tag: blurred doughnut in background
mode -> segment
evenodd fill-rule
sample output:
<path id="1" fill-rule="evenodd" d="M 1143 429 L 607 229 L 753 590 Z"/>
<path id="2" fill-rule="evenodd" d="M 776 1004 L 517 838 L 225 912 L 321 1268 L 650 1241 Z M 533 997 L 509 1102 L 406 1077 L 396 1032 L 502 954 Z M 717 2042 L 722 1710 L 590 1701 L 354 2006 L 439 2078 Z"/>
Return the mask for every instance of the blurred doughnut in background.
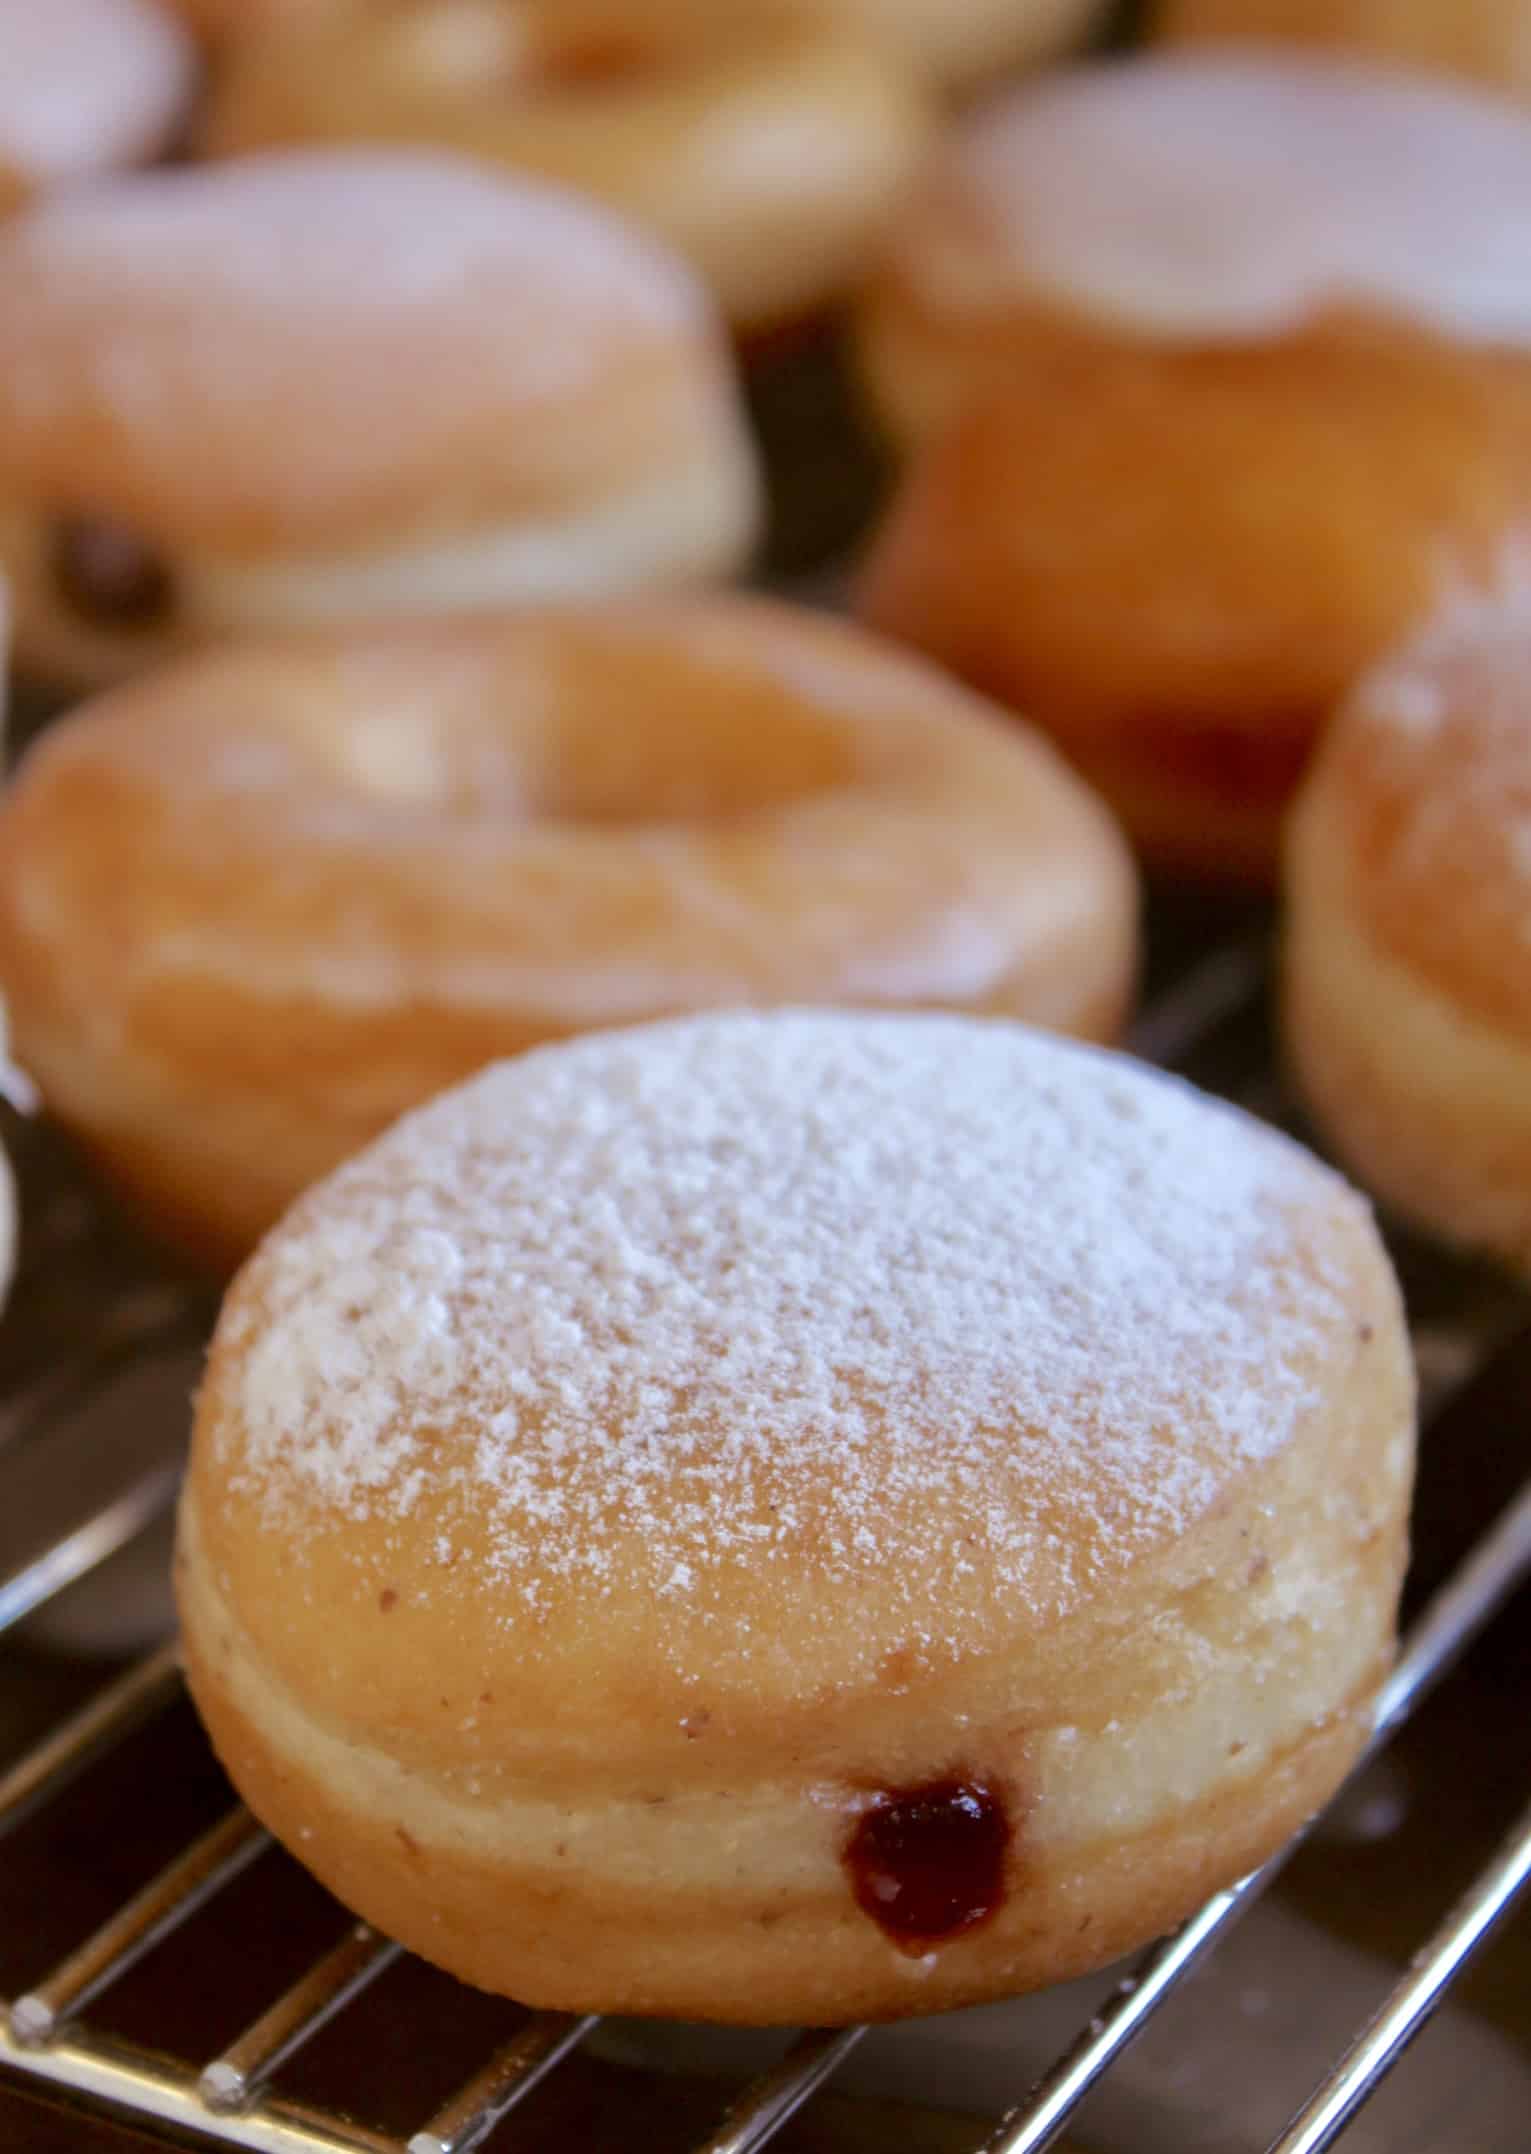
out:
<path id="1" fill-rule="evenodd" d="M 862 310 L 861 343 L 866 374 L 884 419 L 899 439 L 928 430 L 988 382 L 1014 383 L 1033 359 L 1061 345 L 1256 346 L 1323 331 L 1350 339 L 1409 323 L 1464 342 L 1531 351 L 1531 116 L 1463 87 L 1360 64 L 1230 49 L 1099 63 L 1063 72 L 990 104 L 946 139 L 905 206 Z"/>
<path id="2" fill-rule="evenodd" d="M 954 91 L 968 92 L 1017 69 L 1037 65 L 1084 43 L 1112 12 L 1112 0 L 806 0 L 817 12 L 864 27 L 906 54 L 929 79 Z"/>
<path id="3" fill-rule="evenodd" d="M 410 152 L 318 151 L 137 176 L 37 207 L 0 227 L 0 561 L 12 582 L 20 663 L 63 684 L 106 681 L 216 635 L 389 613 L 477 609 L 529 597 L 684 583 L 739 567 L 756 531 L 758 482 L 725 338 L 707 298 L 684 264 L 595 205 L 454 160 Z"/>
<path id="4" fill-rule="evenodd" d="M 655 233 L 692 261 L 737 327 L 771 329 L 819 310 L 863 272 L 930 138 L 933 117 L 911 65 L 877 40 L 833 20 L 769 0 L 720 7 L 705 0 L 393 0 L 393 4 L 332 14 L 240 42 L 216 76 L 203 144 L 214 156 L 286 143 L 399 142 L 456 151 L 594 196 Z"/>
<path id="5" fill-rule="evenodd" d="M 1286 863 L 1285 1028 L 1289 1052 L 1304 1093 L 1342 1161 L 1386 1201 L 1448 1242 L 1491 1253 L 1531 1275 L 1531 711 L 1531 608 L 1522 589 L 1517 601 L 1455 608 L 1418 642 L 1392 655 L 1362 683 L 1331 729 L 1291 824 Z"/>
<path id="6" fill-rule="evenodd" d="M 1180 41 L 1245 36 L 1362 52 L 1433 71 L 1460 75 L 1522 95 L 1531 94 L 1531 0 L 1160 0 L 1152 25 L 1163 40 Z"/>
<path id="7" fill-rule="evenodd" d="M 1361 671 L 1458 591 L 1494 585 L 1509 564 L 1531 558 L 1531 367 L 1407 335 L 1369 346 L 1314 341 L 1261 350 L 1083 349 L 982 400 L 918 454 L 861 577 L 864 614 L 1043 727 L 1114 806 L 1151 862 L 1172 872 L 1271 880 L 1283 816 L 1322 725 Z"/>
<path id="8" fill-rule="evenodd" d="M 0 211 L 12 209 L 36 195 L 152 159 L 169 145 L 186 117 L 195 83 L 195 58 L 189 39 L 158 0 L 0 0 Z"/>

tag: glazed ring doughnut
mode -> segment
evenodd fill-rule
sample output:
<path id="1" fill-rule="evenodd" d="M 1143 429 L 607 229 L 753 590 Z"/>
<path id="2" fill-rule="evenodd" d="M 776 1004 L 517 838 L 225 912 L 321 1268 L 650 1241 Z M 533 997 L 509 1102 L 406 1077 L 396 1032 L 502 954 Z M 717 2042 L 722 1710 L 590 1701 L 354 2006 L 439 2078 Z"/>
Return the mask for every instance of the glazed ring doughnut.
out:
<path id="1" fill-rule="evenodd" d="M 692 262 L 740 329 L 762 331 L 819 310 L 855 278 L 885 234 L 892 209 L 928 141 L 929 113 L 910 73 L 874 43 L 753 5 L 721 9 L 710 0 L 456 0 L 397 0 L 394 6 L 241 45 L 230 58 L 215 95 L 206 139 L 215 154 L 288 142 L 393 140 L 441 147 L 514 168 L 598 198 L 656 233 Z"/>
<path id="2" fill-rule="evenodd" d="M 190 43 L 156 0 L 0 0 L 0 211 L 8 211 L 38 193 L 151 159 L 165 148 L 187 112 L 194 86 L 194 54 Z"/>
<path id="3" fill-rule="evenodd" d="M 1182 52 L 1077 68 L 995 104 L 952 136 L 902 210 L 886 260 L 870 283 L 860 329 L 865 373 L 885 422 L 903 440 L 928 432 L 990 383 L 1022 380 L 1038 356 L 1091 343 L 1192 347 L 1271 344 L 1316 331 L 1355 337 L 1406 322 L 1448 339 L 1525 349 L 1531 342 L 1531 268 L 1520 236 L 1531 211 L 1531 116 L 1463 87 L 1369 67 L 1231 50 Z"/>
<path id="4" fill-rule="evenodd" d="M 1287 853 L 1286 1031 L 1295 1071 L 1324 1131 L 1381 1197 L 1450 1241 L 1490 1252 L 1531 1273 L 1531 849 L 1531 628 L 1522 610 L 1468 609 L 1371 674 L 1332 729 L 1293 819 Z"/>
<path id="5" fill-rule="evenodd" d="M 568 1033 L 706 1006 L 788 1001 L 933 1004 L 1025 1015 L 1062 1028 L 1109 1035 L 1130 994 L 1135 934 L 1133 872 L 1116 828 L 1043 743 L 1013 730 L 942 677 L 821 616 L 745 600 L 557 612 L 212 654 L 119 691 L 41 738 L 0 810 L 0 969 L 22 1049 L 50 1104 L 154 1220 L 217 1257 L 240 1256 L 295 1195 L 409 1107 L 495 1058 Z"/>
<path id="6" fill-rule="evenodd" d="M 941 1016 L 793 1012 L 701 1018 L 584 1039 L 499 1066 L 409 1118 L 298 1205 L 241 1275 L 223 1311 L 202 1393 L 180 1530 L 179 1597 L 190 1687 L 231 1777 L 258 1816 L 352 1908 L 454 1974 L 535 2006 L 766 2023 L 886 2018 L 969 2003 L 1085 1972 L 1160 1931 L 1261 1860 L 1328 1796 L 1362 1744 L 1391 1645 L 1411 1472 L 1411 1377 L 1397 1291 L 1365 1204 L 1289 1141 L 1139 1065 L 1007 1024 Z"/>
<path id="7" fill-rule="evenodd" d="M 403 151 L 293 153 L 132 177 L 38 206 L 0 228 L 0 565 L 11 579 L 21 663 L 68 682 L 112 679 L 214 636 L 380 614 L 499 607 L 511 599 L 678 583 L 732 570 L 748 552 L 757 518 L 757 478 L 726 342 L 706 298 L 685 266 L 595 206 L 453 160 Z"/>
<path id="8" fill-rule="evenodd" d="M 1161 0 L 1154 24 L 1161 37 L 1172 42 L 1245 35 L 1267 40 L 1288 39 L 1312 46 L 1355 50 L 1440 73 L 1452 73 L 1522 94 L 1531 93 L 1531 4 L 1526 0 Z"/>
<path id="9" fill-rule="evenodd" d="M 870 623 L 914 645 L 1044 728 L 1118 811 L 1148 857 L 1168 870 L 1262 881 L 1275 877 L 1281 822 L 1321 726 L 1363 671 L 1459 590 L 1487 586 L 1531 545 L 1531 373 L 1523 362 L 1403 337 L 1364 348 L 1326 342 L 1202 353 L 1084 350 L 979 403 L 918 454 L 863 572 L 859 604 Z"/>

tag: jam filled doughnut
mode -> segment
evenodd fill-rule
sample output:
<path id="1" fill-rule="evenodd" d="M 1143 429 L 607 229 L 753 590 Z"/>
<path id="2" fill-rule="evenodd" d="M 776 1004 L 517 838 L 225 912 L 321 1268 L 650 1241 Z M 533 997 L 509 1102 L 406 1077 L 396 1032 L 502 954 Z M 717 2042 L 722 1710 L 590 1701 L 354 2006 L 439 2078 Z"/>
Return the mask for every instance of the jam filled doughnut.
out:
<path id="1" fill-rule="evenodd" d="M 1090 343 L 1190 347 L 1275 344 L 1316 331 L 1353 337 L 1406 322 L 1447 339 L 1525 350 L 1531 343 L 1531 259 L 1522 237 L 1531 212 L 1531 116 L 1466 88 L 1378 68 L 1228 48 L 1082 66 L 994 104 L 952 135 L 901 212 L 890 250 L 867 295 L 860 334 L 865 371 L 884 420 L 905 441 L 942 422 L 987 383 L 1024 381 L 1040 354 Z"/>
<path id="2" fill-rule="evenodd" d="M 116 678 L 210 636 L 378 614 L 497 607 L 512 599 L 676 583 L 739 565 L 756 527 L 757 482 L 725 340 L 699 287 L 679 262 L 593 205 L 443 157 L 360 150 L 278 154 L 210 168 L 139 175 L 35 207 L 0 228 L 0 565 L 11 578 L 21 663 L 62 680 Z"/>
<path id="3" fill-rule="evenodd" d="M 1531 614 L 1511 606 L 1467 608 L 1368 677 L 1332 729 L 1294 815 L 1287 850 L 1286 1032 L 1295 1069 L 1324 1131 L 1382 1198 L 1451 1241 L 1490 1252 L 1531 1273 Z"/>
<path id="4" fill-rule="evenodd" d="M 239 46 L 219 79 L 207 135 L 215 154 L 287 142 L 392 140 L 441 147 L 532 174 L 602 200 L 657 234 L 693 263 L 739 329 L 763 331 L 818 311 L 864 269 L 929 138 L 929 112 L 912 73 L 877 43 L 758 0 L 722 8 L 710 0 L 394 0 L 394 4 Z"/>
<path id="5" fill-rule="evenodd" d="M 1115 807 L 1149 858 L 1169 870 L 1263 881 L 1275 876 L 1282 819 L 1321 726 L 1363 671 L 1459 590 L 1488 585 L 1531 544 L 1531 370 L 1522 362 L 1402 336 L 1363 348 L 1317 340 L 1280 349 L 1080 351 L 1033 370 L 1030 384 L 984 397 L 917 455 L 862 574 L 863 614 L 1042 726 Z"/>
<path id="6" fill-rule="evenodd" d="M 34 195 L 151 159 L 166 147 L 186 114 L 195 84 L 192 44 L 156 0 L 0 0 L 0 211 L 11 210 Z"/>
<path id="7" fill-rule="evenodd" d="M 1133 870 L 1115 825 L 1048 749 L 939 676 L 839 623 L 760 600 L 578 609 L 213 653 L 115 692 L 40 739 L 0 808 L 0 968 L 22 1048 L 50 1103 L 155 1220 L 218 1257 L 240 1256 L 294 1196 L 406 1109 L 495 1058 L 564 1034 L 707 1006 L 795 1001 L 930 1004 L 1010 1014 L 1104 1038 L 1116 1029 L 1130 992 L 1136 939 Z"/>
<path id="8" fill-rule="evenodd" d="M 1290 40 L 1315 47 L 1355 50 L 1437 72 L 1455 74 L 1523 94 L 1531 93 L 1531 0 L 1160 0 L 1153 20 L 1160 37 L 1174 41 L 1247 36 L 1268 40 Z"/>
<path id="9" fill-rule="evenodd" d="M 757 2022 L 886 2018 L 973 2002 L 1087 1971 L 1166 1927 L 1273 1850 L 1330 1793 L 1358 1751 L 1390 1652 L 1411 1471 L 1411 1373 L 1396 1288 L 1364 1202 L 1289 1141 L 1141 1066 L 1012 1025 L 942 1015 L 722 1015 L 582 1039 L 499 1066 L 409 1118 L 300 1203 L 241 1274 L 224 1309 L 201 1398 L 181 1522 L 178 1590 L 190 1685 L 222 1759 L 251 1808 L 352 1908 L 458 1976 L 536 2005 Z"/>

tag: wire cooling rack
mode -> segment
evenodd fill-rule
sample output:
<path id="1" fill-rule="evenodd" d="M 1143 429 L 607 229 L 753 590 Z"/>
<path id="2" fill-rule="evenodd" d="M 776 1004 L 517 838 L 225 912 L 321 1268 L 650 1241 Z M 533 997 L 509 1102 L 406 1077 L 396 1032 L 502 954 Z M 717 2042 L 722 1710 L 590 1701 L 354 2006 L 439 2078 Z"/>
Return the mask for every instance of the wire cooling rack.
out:
<path id="1" fill-rule="evenodd" d="M 571 2125 L 562 2140 L 519 2136 L 534 2092 L 595 2034 L 595 2020 L 491 2005 L 431 1975 L 456 2001 L 426 2029 L 382 1996 L 413 1963 L 392 1943 L 321 1899 L 265 1953 L 251 1916 L 290 1865 L 241 1806 L 229 1807 L 183 1705 L 174 1641 L 157 1647 L 47 1729 L 0 1777 L 0 1877 L 30 1877 L 50 1919 L 16 1916 L 6 1958 L 26 1970 L 0 2005 L 0 2081 L 131 2117 L 152 2136 L 307 2154 L 464 2154 L 491 2138 L 502 2148 L 593 2145 Z M 166 1511 L 175 1485 L 187 1390 L 209 1312 L 196 1290 L 147 1272 L 142 1252 L 89 1201 L 46 1134 L 10 1126 L 28 1200 L 24 1267 L 0 1352 L 0 1678 L 7 1645 L 29 1666 L 28 1624 L 90 1573 L 112 1578 Z M 1366 2026 L 1335 2029 L 1335 2062 L 1308 2094 L 1293 2086 L 1294 2115 L 1266 2154 L 1317 2154 L 1334 2144 L 1526 1883 L 1531 1867 L 1531 1810 L 1526 1811 L 1416 1954 Z M 938 2144 L 954 2154 L 1038 2154 L 1057 2143 L 1086 2099 L 1295 1853 L 1294 1842 L 1262 1870 L 1215 1898 L 1112 1988 L 1070 2046 L 999 2122 L 946 2117 Z M 1182 964 L 1162 962 L 1133 1044 L 1149 1059 L 1200 1077 L 1277 1120 L 1286 1118 L 1262 1026 L 1269 951 L 1262 928 Z M 1379 1707 L 1370 1756 L 1382 1753 L 1531 1573 L 1531 1484 L 1502 1459 L 1493 1518 L 1444 1564 L 1425 1550 L 1425 1586 Z M 1507 1282 L 1403 1244 L 1427 1407 L 1424 1496 L 1431 1501 L 1431 1447 L 1495 1369 L 1531 1410 L 1531 1302 Z M 674 2136 L 641 2139 L 679 2154 L 749 2154 L 802 2127 L 867 2030 L 805 2030 L 729 2098 L 706 2083 L 676 2107 Z M 27 1849 L 40 1830 L 101 1859 L 105 1816 L 128 1804 L 145 1743 L 179 1715 L 182 1762 L 151 1783 L 171 1837 L 145 1875 L 116 1880 L 108 1911 L 69 1929 L 70 1868 Z M 209 1982 L 197 1967 L 237 1961 L 248 1994 L 235 2033 L 200 2053 L 180 2055 L 143 2005 L 127 2031 L 99 2008 L 124 1993 L 124 1978 L 195 1935 L 201 1958 L 175 1978 L 183 1994 Z M 448 2050 L 441 2028 L 480 2043 L 451 2088 L 396 2130 L 360 2122 L 383 2059 L 400 2046 Z M 292 2090 L 292 2070 L 342 2027 L 350 2083 L 322 2102 Z M 213 1812 L 182 1826 L 176 1793 L 195 1780 Z M 888 2110 L 877 2146 L 920 2147 Z"/>

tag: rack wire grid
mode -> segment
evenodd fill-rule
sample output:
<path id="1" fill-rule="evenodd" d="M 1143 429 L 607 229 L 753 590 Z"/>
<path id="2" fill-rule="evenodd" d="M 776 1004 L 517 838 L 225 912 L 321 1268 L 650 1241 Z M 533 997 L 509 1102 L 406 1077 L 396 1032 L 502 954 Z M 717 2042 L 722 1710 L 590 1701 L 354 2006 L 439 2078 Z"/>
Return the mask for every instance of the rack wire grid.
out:
<path id="1" fill-rule="evenodd" d="M 184 1779 L 217 1785 L 208 1757 L 157 1782 L 176 1839 L 147 1881 L 130 1880 L 104 1918 L 87 1919 L 0 2004 L 0 2082 L 48 2088 L 50 2099 L 131 2117 L 155 2136 L 301 2154 L 466 2154 L 489 2139 L 514 2154 L 532 2093 L 593 2035 L 595 2020 L 494 2005 L 460 1990 L 444 2019 L 482 2045 L 451 2090 L 400 2131 L 362 2123 L 373 2061 L 426 2035 L 378 2000 L 407 1961 L 400 1948 L 324 1901 L 323 1920 L 296 1925 L 303 1957 L 284 1984 L 251 1928 L 252 1879 L 288 1862 L 237 1804 L 196 1829 L 178 1821 Z M 0 1633 L 24 1640 L 44 1608 L 154 1532 L 174 1494 L 188 1380 L 209 1313 L 196 1290 L 148 1272 L 144 1256 L 87 1196 L 45 1132 L 9 1123 L 27 1197 L 23 1269 L 0 1349 Z M 1529 1809 L 1420 1948 L 1366 2026 L 1335 2030 L 1336 2061 L 1309 2093 L 1292 2087 L 1293 2115 L 1266 2154 L 1317 2154 L 1334 2145 L 1526 1883 L 1531 1864 Z M 1053 2064 L 998 2122 L 952 2123 L 939 2143 L 957 2154 L 1038 2154 L 1056 2144 L 1088 2095 L 1289 1862 L 1295 1842 L 1146 1953 Z M 101 1856 L 100 1800 L 115 1808 L 148 1732 L 180 1712 L 192 1745 L 173 1639 L 98 1688 L 20 1754 L 0 1778 L 0 1874 L 26 1869 L 29 1826 L 67 1812 L 87 1782 L 98 1789 L 96 1822 L 75 1828 Z M 1163 965 L 1132 1043 L 1141 1055 L 1206 1082 L 1273 1120 L 1292 1120 L 1273 1071 L 1265 1027 L 1270 938 L 1260 920 L 1184 966 Z M 1531 1574 L 1531 1483 L 1500 1457 L 1494 1519 L 1421 1585 L 1395 1670 L 1381 1697 L 1368 1759 L 1376 1759 Z M 1512 1284 L 1404 1241 L 1400 1244 L 1425 1392 L 1424 1501 L 1430 1502 L 1432 1447 L 1489 1371 L 1509 1369 L 1512 1397 L 1531 1398 L 1531 1302 Z M 195 1929 L 262 1987 L 215 2054 L 172 2057 L 155 2027 L 103 2029 L 96 2010 L 126 1974 Z M 818 2096 L 868 2031 L 807 2029 L 729 2098 L 706 2088 L 677 2126 L 677 2154 L 749 2154 L 770 2144 Z M 322 2103 L 291 2092 L 283 2075 L 344 2025 L 355 2084 Z M 49 1907 L 78 1897 L 57 1865 L 40 1887 Z M 894 2110 L 883 2111 L 878 2147 L 911 2146 Z M 590 2145 L 571 2124 L 550 2144 Z M 116 1439 L 133 1403 L 139 1434 Z"/>

